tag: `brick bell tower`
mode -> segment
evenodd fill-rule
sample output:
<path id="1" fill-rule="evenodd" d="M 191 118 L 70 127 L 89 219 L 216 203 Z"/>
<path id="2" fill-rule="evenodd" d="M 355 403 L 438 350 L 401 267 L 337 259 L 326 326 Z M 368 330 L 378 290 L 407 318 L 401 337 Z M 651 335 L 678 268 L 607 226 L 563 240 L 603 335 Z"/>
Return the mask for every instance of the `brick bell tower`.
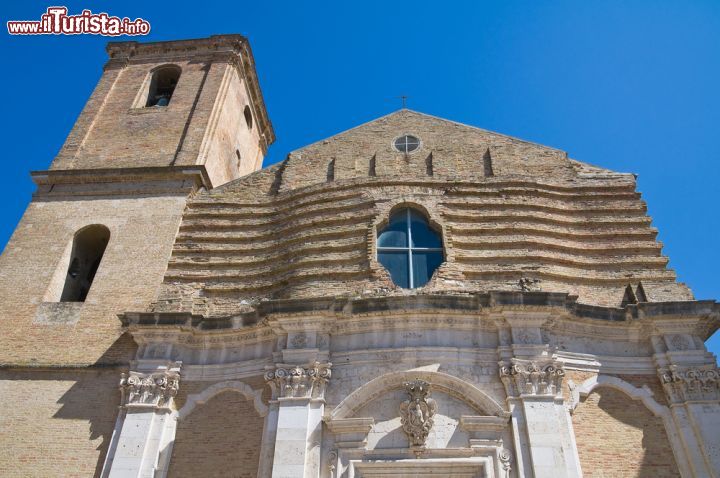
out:
<path id="1" fill-rule="evenodd" d="M 98 84 L 49 170 L 31 173 L 38 189 L 0 259 L 0 363 L 13 367 L 92 367 L 96 365 L 124 367 L 134 352 L 134 343 L 122 337 L 117 315 L 125 311 L 142 309 L 154 299 L 163 277 L 187 199 L 201 188 L 213 188 L 260 169 L 274 134 L 262 98 L 248 41 L 241 35 L 221 35 L 202 39 L 148 43 L 122 42 L 108 44 L 109 59 Z"/>

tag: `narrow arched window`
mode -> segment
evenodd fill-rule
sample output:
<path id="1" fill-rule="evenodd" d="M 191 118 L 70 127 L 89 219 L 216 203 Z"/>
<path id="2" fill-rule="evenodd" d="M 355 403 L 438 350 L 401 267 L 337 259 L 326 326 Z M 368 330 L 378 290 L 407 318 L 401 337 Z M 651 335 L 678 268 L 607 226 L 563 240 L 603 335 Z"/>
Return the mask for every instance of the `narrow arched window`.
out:
<path id="1" fill-rule="evenodd" d="M 74 237 L 70 260 L 64 286 L 60 301 L 65 302 L 84 302 L 90 289 L 100 264 L 110 237 L 110 232 L 107 227 L 100 225 L 92 225 L 79 230 Z"/>
<path id="2" fill-rule="evenodd" d="M 248 129 L 252 129 L 253 125 L 253 121 L 252 114 L 250 108 L 246 105 L 244 109 L 244 116 Z"/>
<path id="3" fill-rule="evenodd" d="M 430 279 L 435 271 L 443 261 L 443 252 L 441 235 L 432 229 L 425 217 L 417 211 L 408 208 L 396 212 L 391 215 L 389 222 L 382 230 L 378 231 L 377 244 L 377 259 L 389 272 L 394 283 L 403 288 L 415 288 L 424 286 Z"/>
<path id="4" fill-rule="evenodd" d="M 176 66 L 172 65 L 160 68 L 154 72 L 150 83 L 146 105 L 147 107 L 158 106 L 167 106 L 171 99 L 180 77 L 181 69 Z"/>
<path id="5" fill-rule="evenodd" d="M 335 159 L 332 159 L 328 164 L 326 174 L 326 182 L 331 182 L 335 180 Z"/>

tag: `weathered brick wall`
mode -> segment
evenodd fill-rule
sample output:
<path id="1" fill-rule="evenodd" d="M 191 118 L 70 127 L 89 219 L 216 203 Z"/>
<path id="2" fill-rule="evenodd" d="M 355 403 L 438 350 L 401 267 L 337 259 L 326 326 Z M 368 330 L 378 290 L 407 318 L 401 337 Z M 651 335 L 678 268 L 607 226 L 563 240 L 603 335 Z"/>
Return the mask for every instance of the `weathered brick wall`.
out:
<path id="1" fill-rule="evenodd" d="M 206 79 L 205 64 L 186 61 L 172 62 L 182 69 L 180 80 L 167 107 L 135 108 L 134 102 L 152 69 L 168 62 L 162 58 L 151 63 L 131 64 L 124 67 L 108 90 L 96 89 L 96 94 L 107 96 L 97 102 L 89 102 L 87 107 L 98 106 L 94 112 L 87 111 L 93 120 L 87 127 L 82 145 L 73 156 L 61 152 L 52 165 L 52 169 L 107 168 L 161 166 L 169 166 L 174 158 L 199 90 L 204 80 L 207 88 L 218 85 L 219 79 Z M 214 74 L 222 76 L 222 69 Z"/>
<path id="2" fill-rule="evenodd" d="M 199 162 L 205 165 L 213 185 L 220 185 L 251 173 L 261 168 L 263 159 L 263 151 L 258 147 L 259 137 L 259 130 L 255 120 L 250 128 L 246 122 L 244 115 L 244 108 L 250 104 L 244 83 L 238 75 L 238 70 L 230 65 L 224 65 L 224 78 L 219 90 L 215 107 L 219 110 L 216 123 L 210 123 L 210 128 L 206 150 L 200 152 Z"/>
<path id="3" fill-rule="evenodd" d="M 232 391 L 225 391 L 215 396 L 202 405 L 197 406 L 190 415 L 178 423 L 168 476 L 172 478 L 191 477 L 214 477 L 255 478 L 257 473 L 264 419 L 258 415 L 253 406 L 242 394 Z"/>
<path id="4" fill-rule="evenodd" d="M 51 165 L 51 169 L 76 169 L 154 167 L 204 164 L 213 185 L 217 186 L 261 168 L 265 144 L 272 142 L 274 138 L 258 89 L 249 47 L 233 36 L 221 39 L 216 38 L 128 47 L 115 46 L 110 49 L 112 58 L 63 147 Z M 169 104 L 164 107 L 145 107 L 150 80 L 155 69 L 170 64 L 181 68 L 181 74 Z M 247 105 L 253 114 L 253 127 L 249 129 L 242 112 Z M 231 45 L 237 48 L 231 53 L 227 48 L 220 55 L 216 51 L 221 44 L 224 49 Z M 242 158 L 237 160 L 236 149 Z"/>
<path id="5" fill-rule="evenodd" d="M 313 184 L 325 182 L 328 162 L 335 160 L 335 180 L 368 176 L 370 159 L 375 157 L 375 171 L 378 178 L 393 176 L 405 179 L 428 179 L 428 162 L 432 161 L 433 176 L 463 179 L 485 176 L 484 156 L 489 149 L 494 175 L 525 175 L 568 179 L 575 176 L 574 170 L 563 151 L 457 123 L 406 110 L 402 110 L 292 152 L 289 157 L 281 191 L 288 191 Z M 393 147 L 393 139 L 404 134 L 411 134 L 419 137 L 422 142 L 421 148 L 407 155 L 399 152 Z"/>
<path id="6" fill-rule="evenodd" d="M 596 478 L 676 478 L 679 474 L 661 417 L 654 416 L 641 402 L 634 401 L 622 392 L 602 386 L 594 391 L 578 405 L 573 414 L 572 419 L 582 471 L 585 477 Z"/>
<path id="7" fill-rule="evenodd" d="M 375 226 L 386 220 L 393 206 L 410 205 L 428 213 L 430 221 L 443 233 L 446 261 L 424 288 L 424 292 L 486 292 L 492 290 L 517 290 L 520 279 L 530 280 L 531 290 L 569 293 L 586 304 L 620 307 L 628 283 L 637 288 L 641 281 L 649 301 L 692 300 L 692 295 L 671 270 L 631 175 L 614 173 L 572 161 L 560 151 L 404 110 L 296 151 L 278 167 L 264 170 L 194 197 L 185 213 L 156 311 L 185 311 L 216 316 L 236 314 L 242 301 L 250 302 L 262 298 L 403 294 L 375 259 Z M 407 157 L 391 151 L 393 138 L 409 131 L 423 139 L 422 150 Z M 495 151 L 494 176 L 486 177 L 481 169 L 482 151 Z M 433 152 L 433 175 L 418 156 Z M 327 162 L 335 161 L 334 180 L 326 182 Z M 369 174 L 365 159 L 375 156 L 376 175 Z"/>
<path id="8" fill-rule="evenodd" d="M 0 370 L 0 396 L 4 402 L 0 414 L 0 477 L 88 477 L 99 476 L 115 423 L 120 397 L 117 385 L 121 370 L 111 368 L 90 370 L 18 371 Z"/>
<path id="9" fill-rule="evenodd" d="M 131 339 L 121 337 L 122 331 L 118 315 L 127 311 L 142 310 L 155 298 L 164 273 L 185 203 L 184 195 L 157 197 L 140 197 L 132 198 L 94 197 L 87 200 L 57 199 L 31 203 L 0 259 L 0 363 L 27 364 L 82 364 L 127 362 L 134 354 L 135 346 Z M 110 239 L 86 301 L 78 307 L 72 307 L 72 314 L 59 314 L 56 321 L 47 317 L 54 309 L 42 306 L 57 271 L 64 281 L 69 261 L 65 254 L 76 231 L 90 224 L 102 224 L 110 228 Z"/>

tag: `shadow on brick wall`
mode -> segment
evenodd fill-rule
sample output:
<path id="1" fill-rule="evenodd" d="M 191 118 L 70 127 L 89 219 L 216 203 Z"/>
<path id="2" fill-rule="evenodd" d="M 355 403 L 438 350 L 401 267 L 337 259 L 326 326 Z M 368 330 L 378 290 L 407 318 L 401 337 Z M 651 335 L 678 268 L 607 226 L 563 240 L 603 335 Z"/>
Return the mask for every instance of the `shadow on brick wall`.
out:
<path id="1" fill-rule="evenodd" d="M 573 415 L 573 422 L 583 475 L 589 478 L 606 478 L 618 476 L 632 476 L 638 478 L 673 478 L 679 476 L 673 453 L 661 418 L 655 416 L 641 403 L 632 399 L 620 391 L 605 387 L 601 387 L 594 390 L 587 398 L 583 399 Z"/>
<path id="2" fill-rule="evenodd" d="M 0 448 L 6 451 L 0 459 L 0 470 L 7 466 L 19 476 L 54 476 L 67 474 L 99 477 L 115 424 L 120 403 L 118 385 L 121 373 L 127 370 L 128 357 L 134 356 L 135 345 L 132 339 L 123 334 L 97 363 L 90 367 L 78 368 L 8 369 L 0 370 L 0 388 L 5 399 L 17 405 L 4 410 L 0 417 L 0 429 L 12 430 L 0 437 Z M 41 469 L 44 463 L 48 466 L 47 470 Z"/>

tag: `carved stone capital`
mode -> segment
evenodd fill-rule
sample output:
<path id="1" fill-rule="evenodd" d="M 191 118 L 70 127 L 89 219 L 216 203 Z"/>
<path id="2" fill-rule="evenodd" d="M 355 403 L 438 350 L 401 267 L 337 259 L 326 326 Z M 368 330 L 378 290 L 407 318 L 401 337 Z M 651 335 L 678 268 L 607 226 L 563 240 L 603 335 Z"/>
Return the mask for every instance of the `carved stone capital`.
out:
<path id="1" fill-rule="evenodd" d="M 121 393 L 121 403 L 126 407 L 137 407 L 170 408 L 172 404 L 172 400 L 178 392 L 180 375 L 178 370 L 164 370 L 159 372 L 145 373 L 131 371 L 127 374 L 121 374 L 121 378 L 119 386 Z"/>
<path id="2" fill-rule="evenodd" d="M 437 410 L 437 404 L 435 400 L 430 397 L 430 383 L 419 379 L 404 383 L 404 387 L 410 398 L 404 401 L 400 406 L 401 425 L 409 440 L 411 447 L 423 447 L 434 422 L 434 416 Z"/>
<path id="3" fill-rule="evenodd" d="M 331 376 L 331 363 L 323 363 L 316 362 L 308 367 L 278 365 L 275 369 L 265 372 L 265 379 L 272 387 L 275 398 L 310 398 L 323 399 L 326 386 Z"/>
<path id="4" fill-rule="evenodd" d="M 565 375 L 563 363 L 551 358 L 542 360 L 525 360 L 512 358 L 510 362 L 499 362 L 499 368 L 500 378 L 504 385 L 508 396 L 517 397 L 534 396 L 560 397 L 562 393 L 562 383 Z"/>
<path id="5" fill-rule="evenodd" d="M 720 400 L 720 371 L 713 365 L 709 365 L 697 367 L 681 367 L 676 365 L 672 365 L 659 371 L 659 375 L 668 399 L 673 403 L 681 403 L 691 401 L 716 401 Z"/>

